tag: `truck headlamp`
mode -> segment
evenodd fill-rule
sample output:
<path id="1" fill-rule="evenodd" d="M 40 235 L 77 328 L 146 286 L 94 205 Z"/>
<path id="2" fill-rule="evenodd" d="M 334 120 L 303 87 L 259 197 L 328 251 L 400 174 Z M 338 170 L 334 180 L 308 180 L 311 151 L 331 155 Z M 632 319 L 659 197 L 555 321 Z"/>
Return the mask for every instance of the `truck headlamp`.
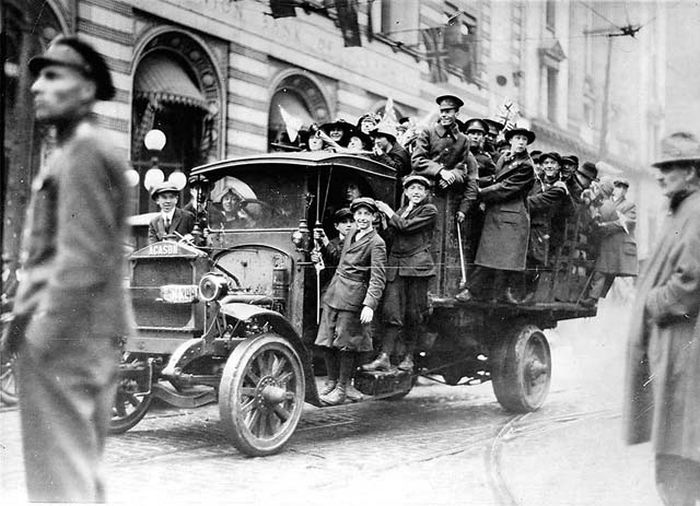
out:
<path id="1" fill-rule="evenodd" d="M 209 302 L 220 298 L 228 292 L 228 281 L 226 277 L 222 275 L 213 273 L 210 273 L 203 276 L 199 284 L 199 293 L 202 300 Z"/>

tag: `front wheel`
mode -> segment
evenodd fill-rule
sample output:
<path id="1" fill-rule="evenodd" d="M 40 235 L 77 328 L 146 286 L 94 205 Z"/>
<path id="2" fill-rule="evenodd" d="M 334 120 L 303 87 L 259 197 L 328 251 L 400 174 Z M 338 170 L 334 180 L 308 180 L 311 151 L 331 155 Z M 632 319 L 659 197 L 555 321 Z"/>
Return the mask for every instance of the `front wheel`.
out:
<path id="1" fill-rule="evenodd" d="M 544 402 L 548 393 L 551 379 L 551 355 L 548 342 L 542 331 L 534 325 L 526 325 L 495 343 L 492 349 L 491 358 L 491 372 L 494 392 L 500 404 L 508 410 L 519 413 L 531 412 L 539 409 Z"/>
<path id="2" fill-rule="evenodd" d="M 220 385 L 219 402 L 220 415 L 225 428 L 235 447 L 244 454 L 252 456 L 266 456 L 280 451 L 294 433 L 302 414 L 305 392 L 305 380 L 301 360 L 289 342 L 276 334 L 266 333 L 243 343 L 235 348 L 227 360 Z"/>
<path id="3" fill-rule="evenodd" d="M 108 430 L 110 434 L 120 434 L 126 432 L 140 422 L 147 412 L 152 402 L 153 396 L 152 391 L 144 392 L 144 386 L 131 375 L 123 375 L 119 379 Z M 138 359 L 132 359 L 126 354 L 122 361 L 121 367 L 133 371 L 150 370 L 150 365 Z M 151 378 L 149 373 L 145 382 L 150 386 Z"/>

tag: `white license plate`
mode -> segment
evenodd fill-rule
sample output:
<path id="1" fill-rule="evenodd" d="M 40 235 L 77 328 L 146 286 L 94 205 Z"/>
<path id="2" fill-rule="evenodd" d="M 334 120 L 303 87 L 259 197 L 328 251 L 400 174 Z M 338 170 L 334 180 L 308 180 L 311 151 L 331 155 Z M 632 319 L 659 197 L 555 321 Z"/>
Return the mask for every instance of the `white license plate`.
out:
<path id="1" fill-rule="evenodd" d="M 196 285 L 164 285 L 160 287 L 160 294 L 162 301 L 166 303 L 180 304 L 196 302 L 197 298 L 198 289 Z"/>

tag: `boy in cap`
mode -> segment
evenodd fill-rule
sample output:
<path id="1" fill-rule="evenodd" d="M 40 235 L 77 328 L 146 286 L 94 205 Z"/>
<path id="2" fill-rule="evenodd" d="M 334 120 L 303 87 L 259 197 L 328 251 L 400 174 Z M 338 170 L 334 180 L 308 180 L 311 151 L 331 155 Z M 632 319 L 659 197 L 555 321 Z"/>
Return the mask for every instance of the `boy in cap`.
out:
<path id="1" fill-rule="evenodd" d="M 157 216 L 153 218 L 149 224 L 148 239 L 149 244 L 164 240 L 167 236 L 178 235 L 185 240 L 192 240 L 191 233 L 194 227 L 195 222 L 195 218 L 193 214 L 187 211 L 182 210 L 177 207 L 180 193 L 177 187 L 172 183 L 165 181 L 151 188 L 151 197 L 159 208 L 160 212 Z"/>
<path id="2" fill-rule="evenodd" d="M 407 203 L 395 212 L 389 205 L 383 202 L 377 202 L 378 209 L 387 217 L 391 245 L 387 262 L 387 283 L 383 305 L 383 320 L 385 328 L 380 355 L 372 362 L 362 367 L 367 371 L 387 371 L 391 369 L 390 358 L 397 348 L 404 348 L 405 354 L 398 366 L 401 370 L 412 371 L 414 366 L 413 354 L 419 337 L 425 333 L 424 322 L 427 311 L 427 297 L 428 283 L 435 274 L 435 268 L 431 252 L 432 237 L 435 226 L 438 210 L 430 201 L 431 182 L 425 177 L 418 175 L 411 175 L 404 178 L 403 187 Z"/>
<path id="3" fill-rule="evenodd" d="M 60 37 L 53 42 L 43 55 L 32 59 L 28 66 L 35 78 L 31 91 L 34 96 L 34 113 L 38 122 L 56 126 L 57 145 L 32 184 L 32 196 L 23 246 L 23 273 L 15 300 L 13 323 L 3 345 L 3 354 L 18 352 L 18 386 L 20 390 L 20 412 L 28 498 L 32 502 L 105 502 L 105 493 L 101 460 L 115 392 L 119 352 L 118 339 L 129 334 L 130 306 L 123 287 L 124 264 L 123 246 L 127 231 L 126 220 L 129 195 L 126 176 L 127 164 L 97 125 L 92 113 L 96 100 L 110 100 L 115 92 L 108 67 L 101 55 L 91 46 L 75 37 Z"/>
<path id="4" fill-rule="evenodd" d="M 338 266 L 323 298 L 323 307 L 320 324 L 315 344 L 322 347 L 329 377 L 320 392 L 320 401 L 327 405 L 337 405 L 345 402 L 358 355 L 372 350 L 371 323 L 384 291 L 386 280 L 386 246 L 384 241 L 373 228 L 373 223 L 378 211 L 375 201 L 368 197 L 358 197 L 349 205 L 355 222 L 345 239 Z"/>
<path id="5" fill-rule="evenodd" d="M 339 262 L 345 238 L 349 232 L 354 223 L 353 214 L 348 207 L 343 207 L 333 213 L 333 225 L 338 234 L 337 236 L 329 240 L 322 227 L 314 228 L 314 238 L 319 245 L 323 261 L 326 268 L 323 272 L 326 279 L 322 284 L 325 286 L 330 280 Z M 316 262 L 319 260 L 314 257 L 312 252 L 312 260 Z"/>

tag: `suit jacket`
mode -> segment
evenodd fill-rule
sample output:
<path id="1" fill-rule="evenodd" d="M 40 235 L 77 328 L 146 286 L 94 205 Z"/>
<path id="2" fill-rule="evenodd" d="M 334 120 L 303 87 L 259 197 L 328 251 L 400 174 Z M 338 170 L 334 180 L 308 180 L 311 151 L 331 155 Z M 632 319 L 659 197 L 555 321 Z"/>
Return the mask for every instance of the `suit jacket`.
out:
<path id="1" fill-rule="evenodd" d="M 397 179 L 399 180 L 411 172 L 411 161 L 407 150 L 397 142 L 395 142 L 389 152 L 380 154 L 381 155 L 372 154 L 372 158 L 395 169 L 397 175 Z"/>
<path id="2" fill-rule="evenodd" d="M 52 343 L 60 348 L 62 340 L 96 339 L 101 336 L 112 338 L 125 335 L 131 322 L 130 307 L 123 283 L 126 273 L 123 250 L 126 233 L 128 190 L 125 176 L 127 165 L 106 140 L 104 134 L 89 116 L 77 122 L 64 138 L 60 139 L 53 153 L 32 183 L 32 195 L 23 244 L 22 263 L 23 273 L 15 299 L 14 312 L 30 321 L 25 337 L 28 345 L 45 349 Z"/>
<path id="3" fill-rule="evenodd" d="M 411 210 L 405 218 L 401 217 L 405 210 L 405 206 L 399 209 L 388 221 L 389 231 L 392 238 L 387 263 L 387 281 L 393 281 L 397 276 L 410 277 L 429 277 L 435 275 L 435 267 L 431 251 L 433 231 L 436 223 L 438 210 L 436 206 L 428 202 L 423 202 Z"/>
<path id="4" fill-rule="evenodd" d="M 596 270 L 600 272 L 622 276 L 636 276 L 638 270 L 637 247 L 634 235 L 636 220 L 636 205 L 632 202 L 625 199 L 615 202 L 608 198 L 601 206 L 599 211 L 600 215 L 596 232 L 599 236 L 599 251 L 596 264 Z M 626 231 L 620 222 L 620 214 L 625 220 Z"/>
<path id="5" fill-rule="evenodd" d="M 562 240 L 558 231 L 563 229 L 566 218 L 565 206 L 568 199 L 567 190 L 549 183 L 536 181 L 533 189 L 528 196 L 527 201 L 531 219 L 531 224 L 529 246 L 529 254 L 541 262 L 545 262 L 550 247 L 557 247 Z"/>
<path id="6" fill-rule="evenodd" d="M 163 240 L 169 234 L 176 232 L 183 236 L 189 233 L 193 230 L 195 222 L 195 218 L 192 213 L 175 208 L 172 221 L 169 228 L 166 230 L 162 213 L 153 218 L 149 225 L 148 240 L 150 244 Z"/>
<path id="7" fill-rule="evenodd" d="M 526 200 L 535 179 L 532 161 L 526 151 L 517 155 L 506 154 L 498 160 L 495 183 L 482 189 L 479 195 L 486 206 L 484 224 L 475 261 L 476 264 L 496 269 L 509 270 L 524 270 L 528 248 L 530 221 Z"/>
<path id="8" fill-rule="evenodd" d="M 386 282 L 386 248 L 384 240 L 373 230 L 363 236 L 359 240 L 353 241 L 358 229 L 354 225 L 344 242 L 339 264 L 324 296 L 323 303 L 337 310 L 360 311 L 364 305 L 376 311 L 382 296 Z"/>

